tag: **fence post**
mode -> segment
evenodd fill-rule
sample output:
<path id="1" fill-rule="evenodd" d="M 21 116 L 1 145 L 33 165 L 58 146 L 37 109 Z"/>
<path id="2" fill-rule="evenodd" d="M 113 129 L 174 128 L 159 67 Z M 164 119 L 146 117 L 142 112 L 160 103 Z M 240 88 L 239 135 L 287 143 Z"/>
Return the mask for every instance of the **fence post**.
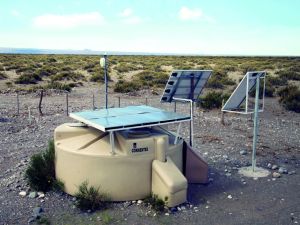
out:
<path id="1" fill-rule="evenodd" d="M 19 109 L 20 111 L 19 104 L 19 93 L 17 91 L 17 114 L 19 117 Z"/>
<path id="2" fill-rule="evenodd" d="M 69 104 L 68 101 L 68 91 L 66 94 L 66 114 L 69 115 L 69 110 L 68 107 L 69 109 L 68 104 Z"/>
<path id="3" fill-rule="evenodd" d="M 174 112 L 178 111 L 177 110 L 177 104 L 175 100 L 174 102 Z"/>
<path id="4" fill-rule="evenodd" d="M 145 103 L 147 106 L 148 104 L 148 98 L 146 96 Z"/>
<path id="5" fill-rule="evenodd" d="M 92 109 L 95 110 L 95 98 L 93 93 L 92 98 Z"/>
<path id="6" fill-rule="evenodd" d="M 40 99 L 38 107 L 40 116 L 43 116 L 42 109 L 41 110 L 42 105 L 41 107 L 42 103 L 43 95 L 43 90 L 41 90 L 40 95 Z"/>
<path id="7" fill-rule="evenodd" d="M 221 124 L 224 125 L 225 125 L 224 118 L 224 113 L 225 115 L 224 111 L 221 110 Z M 222 109 L 224 105 L 224 98 L 222 101 Z"/>
<path id="8" fill-rule="evenodd" d="M 118 96 L 118 107 L 120 108 L 121 103 L 120 100 L 120 96 Z"/>
<path id="9" fill-rule="evenodd" d="M 30 125 L 31 123 L 31 108 L 32 107 L 28 106 L 28 118 Z"/>

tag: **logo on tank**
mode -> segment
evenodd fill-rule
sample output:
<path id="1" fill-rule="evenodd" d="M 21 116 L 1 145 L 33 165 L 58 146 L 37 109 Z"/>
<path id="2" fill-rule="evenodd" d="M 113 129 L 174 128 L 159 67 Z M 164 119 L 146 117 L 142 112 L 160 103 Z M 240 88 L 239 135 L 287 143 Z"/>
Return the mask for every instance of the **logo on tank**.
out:
<path id="1" fill-rule="evenodd" d="M 133 146 L 131 151 L 133 152 L 131 153 L 135 153 L 146 152 L 148 151 L 148 147 L 144 147 L 140 148 L 137 147 L 137 143 L 133 143 Z"/>

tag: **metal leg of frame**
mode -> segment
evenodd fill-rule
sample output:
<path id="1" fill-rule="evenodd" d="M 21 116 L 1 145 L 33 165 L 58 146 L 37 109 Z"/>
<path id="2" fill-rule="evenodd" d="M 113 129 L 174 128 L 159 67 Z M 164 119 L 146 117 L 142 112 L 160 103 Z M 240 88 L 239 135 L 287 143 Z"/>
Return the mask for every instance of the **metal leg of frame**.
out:
<path id="1" fill-rule="evenodd" d="M 176 145 L 178 141 L 179 137 L 179 133 L 181 128 L 181 123 L 179 123 L 177 130 L 176 136 L 174 141 L 174 145 Z"/>
<path id="2" fill-rule="evenodd" d="M 253 143 L 252 160 L 252 169 L 253 173 L 255 171 L 256 163 L 256 147 L 257 143 L 258 125 L 258 117 L 259 99 L 259 89 L 260 77 L 256 78 L 256 86 L 255 103 L 254 121 L 253 136 Z"/>
<path id="3" fill-rule="evenodd" d="M 191 100 L 190 105 L 190 114 L 191 118 L 190 123 L 190 146 L 193 146 L 193 141 L 194 143 L 193 138 L 193 129 L 194 131 L 193 124 L 193 103 Z"/>
<path id="4" fill-rule="evenodd" d="M 114 140 L 114 132 L 112 131 L 110 131 L 110 138 L 111 150 L 111 154 L 114 155 L 115 155 L 115 151 Z"/>

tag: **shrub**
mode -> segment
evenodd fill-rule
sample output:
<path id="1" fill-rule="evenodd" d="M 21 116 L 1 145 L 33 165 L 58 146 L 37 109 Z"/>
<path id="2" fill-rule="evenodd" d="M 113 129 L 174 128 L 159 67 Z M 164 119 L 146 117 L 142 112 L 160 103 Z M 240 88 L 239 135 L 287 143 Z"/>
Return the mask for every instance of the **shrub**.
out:
<path id="1" fill-rule="evenodd" d="M 274 96 L 275 88 L 273 87 L 267 82 L 265 86 L 265 96 L 268 97 L 272 97 Z M 259 98 L 262 99 L 263 93 L 263 86 L 261 83 L 259 90 Z M 256 91 L 255 85 L 252 90 L 249 93 L 249 94 L 251 97 L 255 97 Z"/>
<path id="2" fill-rule="evenodd" d="M 288 84 L 288 81 L 286 77 L 280 77 L 276 76 L 278 77 L 268 77 L 267 80 L 271 85 L 278 86 L 284 86 Z"/>
<path id="3" fill-rule="evenodd" d="M 150 195 L 144 199 L 144 204 L 149 205 L 150 205 L 152 209 L 158 212 L 163 212 L 165 208 L 165 206 L 167 202 L 168 198 L 166 196 L 164 200 L 160 199 L 157 195 L 153 194 L 152 194 Z"/>
<path id="4" fill-rule="evenodd" d="M 287 70 L 289 71 L 278 71 L 277 73 L 280 78 L 288 80 L 300 80 L 300 73 L 298 72 Z"/>
<path id="5" fill-rule="evenodd" d="M 169 75 L 165 72 L 154 72 L 149 70 L 145 70 L 145 71 L 139 73 L 134 76 L 134 80 L 144 86 L 150 87 L 154 86 L 159 87 L 164 87 L 169 77 Z"/>
<path id="6" fill-rule="evenodd" d="M 7 77 L 7 76 L 4 72 L 0 71 L 0 80 L 8 78 Z"/>
<path id="7" fill-rule="evenodd" d="M 104 75 L 100 74 L 98 74 L 94 73 L 94 75 L 93 73 L 90 79 L 90 81 L 95 82 L 104 82 L 105 80 Z"/>
<path id="8" fill-rule="evenodd" d="M 278 91 L 278 94 L 280 97 L 279 101 L 287 110 L 294 111 L 298 113 L 300 113 L 300 90 L 297 86 L 293 85 L 288 85 L 288 86 L 283 88 Z"/>
<path id="9" fill-rule="evenodd" d="M 130 72 L 131 71 L 138 70 L 139 68 L 135 65 L 128 63 L 121 63 L 119 64 L 113 68 L 120 73 Z"/>
<path id="10" fill-rule="evenodd" d="M 72 90 L 72 86 L 71 88 L 70 84 L 64 84 L 57 82 L 52 82 L 48 83 L 45 87 L 45 89 L 52 89 L 66 91 L 70 92 Z"/>
<path id="11" fill-rule="evenodd" d="M 7 85 L 8 88 L 14 87 L 13 86 L 12 82 L 8 81 L 4 83 Z"/>
<path id="12" fill-rule="evenodd" d="M 82 210 L 89 210 L 96 211 L 94 210 L 105 208 L 107 205 L 108 198 L 106 194 L 100 193 L 100 189 L 101 188 L 92 186 L 88 187 L 88 182 L 86 181 L 79 186 L 79 190 L 78 191 L 75 195 L 77 199 L 76 206 Z"/>
<path id="13" fill-rule="evenodd" d="M 208 80 L 207 87 L 217 89 L 221 89 L 225 87 L 223 86 L 230 85 L 234 85 L 236 84 L 233 80 L 228 77 L 227 73 L 219 72 L 221 71 L 217 71 L 213 73 L 212 77 Z"/>
<path id="14" fill-rule="evenodd" d="M 15 83 L 20 84 L 36 84 L 37 82 L 42 80 L 40 76 L 37 74 L 28 74 L 26 73 L 21 75 L 16 79 Z"/>
<path id="15" fill-rule="evenodd" d="M 77 72 L 69 71 L 62 71 L 54 75 L 50 76 L 51 81 L 55 81 L 70 80 L 76 81 L 84 77 L 83 76 L 83 75 Z"/>
<path id="16" fill-rule="evenodd" d="M 29 165 L 25 172 L 25 177 L 27 180 L 31 188 L 38 191 L 47 191 L 51 189 L 53 184 L 55 180 L 55 168 L 54 161 L 55 157 L 54 142 L 52 139 L 48 144 L 48 148 L 44 152 L 38 153 L 33 155 L 30 160 Z"/>
<path id="17" fill-rule="evenodd" d="M 206 109 L 221 108 L 222 106 L 222 101 L 226 102 L 230 95 L 226 94 L 224 94 L 221 92 L 211 91 L 213 92 L 208 92 L 204 97 L 200 97 L 200 106 Z"/>
<path id="18" fill-rule="evenodd" d="M 119 80 L 115 85 L 114 90 L 115 92 L 124 93 L 132 92 L 140 90 L 141 86 L 141 85 L 136 82 L 130 81 Z"/>

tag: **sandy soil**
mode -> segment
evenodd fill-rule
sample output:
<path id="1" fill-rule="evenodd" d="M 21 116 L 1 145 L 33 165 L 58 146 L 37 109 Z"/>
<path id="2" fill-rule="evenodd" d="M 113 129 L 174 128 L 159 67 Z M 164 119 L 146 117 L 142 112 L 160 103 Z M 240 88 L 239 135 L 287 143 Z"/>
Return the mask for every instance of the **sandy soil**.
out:
<path id="1" fill-rule="evenodd" d="M 206 185 L 189 185 L 188 202 L 179 207 L 177 212 L 159 215 L 144 206 L 129 202 L 113 203 L 108 210 L 91 213 L 81 212 L 75 208 L 73 198 L 69 195 L 52 192 L 47 192 L 44 199 L 32 199 L 28 197 L 20 197 L 19 192 L 23 190 L 30 191 L 23 176 L 31 155 L 44 149 L 48 140 L 53 137 L 53 130 L 59 125 L 73 120 L 66 116 L 65 101 L 65 94 L 53 93 L 45 96 L 43 103 L 44 117 L 39 117 L 36 107 L 39 99 L 37 95 L 29 94 L 20 96 L 21 107 L 19 116 L 16 116 L 16 96 L 12 94 L 0 94 L 0 101 L 0 212 L 0 224 L 26 224 L 31 217 L 33 208 L 39 206 L 43 208 L 43 217 L 48 218 L 52 224 L 198 224 L 300 224 L 300 115 L 282 109 L 275 98 L 266 99 L 266 110 L 260 116 L 260 124 L 257 154 L 257 164 L 262 167 L 267 168 L 268 163 L 286 168 L 291 174 L 282 174 L 280 178 L 275 179 L 271 176 L 257 179 L 243 177 L 237 173 L 239 167 L 250 165 L 251 159 L 252 133 L 253 123 L 249 116 L 225 114 L 225 125 L 220 124 L 220 114 L 218 110 L 211 111 L 195 110 L 195 148 L 209 164 L 210 169 L 209 173 L 210 183 Z M 96 106 L 103 106 L 104 98 L 102 90 L 97 90 L 95 85 L 88 88 L 75 88 L 69 96 L 70 111 L 77 111 L 92 108 L 92 93 L 96 95 Z M 118 106 L 117 96 L 121 96 L 121 106 L 145 104 L 146 96 L 148 105 L 173 110 L 173 105 L 159 103 L 159 96 L 152 95 L 148 92 L 143 91 L 136 95 L 122 95 L 111 93 L 109 99 L 109 106 Z M 176 105 L 179 112 L 188 113 L 188 108 L 184 105 Z M 184 124 L 183 129 L 183 137 L 188 138 L 188 124 Z M 31 122 L 28 117 L 28 107 L 31 108 Z M 245 150 L 247 154 L 241 155 L 240 150 Z M 169 128 L 175 130 L 175 126 Z"/>

